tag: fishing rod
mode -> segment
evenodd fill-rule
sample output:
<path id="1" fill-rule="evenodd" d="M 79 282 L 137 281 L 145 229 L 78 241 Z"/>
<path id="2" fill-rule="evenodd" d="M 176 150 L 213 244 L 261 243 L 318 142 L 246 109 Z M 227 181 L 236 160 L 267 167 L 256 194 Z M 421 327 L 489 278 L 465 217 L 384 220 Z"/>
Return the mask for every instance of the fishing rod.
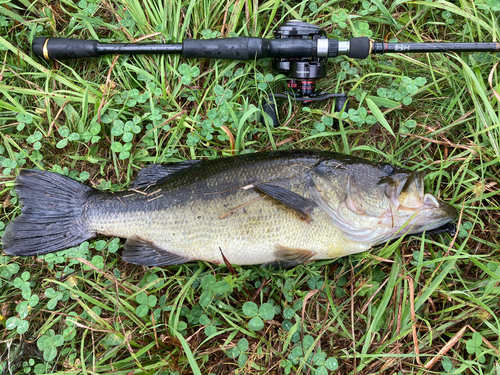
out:
<path id="1" fill-rule="evenodd" d="M 499 42 L 485 43 L 395 43 L 375 42 L 366 37 L 352 38 L 346 41 L 328 38 L 325 30 L 317 26 L 298 20 L 291 20 L 280 26 L 274 32 L 275 39 L 270 39 L 255 37 L 242 37 L 211 39 L 187 39 L 180 43 L 101 43 L 95 40 L 84 40 L 64 38 L 38 37 L 33 39 L 32 50 L 35 55 L 46 60 L 62 60 L 82 58 L 95 58 L 106 55 L 165 54 L 177 54 L 187 58 L 201 58 L 239 60 L 244 61 L 267 58 L 273 58 L 273 67 L 290 78 L 287 84 L 291 92 L 269 94 L 269 99 L 263 104 L 263 110 L 271 117 L 271 125 L 279 126 L 276 107 L 276 98 L 290 98 L 295 101 L 307 103 L 336 97 L 335 113 L 347 109 L 347 94 L 330 93 L 317 90 L 316 85 L 318 80 L 327 76 L 326 66 L 328 59 L 342 55 L 357 59 L 364 59 L 371 55 L 390 53 L 403 53 L 484 52 L 500 52 Z"/>

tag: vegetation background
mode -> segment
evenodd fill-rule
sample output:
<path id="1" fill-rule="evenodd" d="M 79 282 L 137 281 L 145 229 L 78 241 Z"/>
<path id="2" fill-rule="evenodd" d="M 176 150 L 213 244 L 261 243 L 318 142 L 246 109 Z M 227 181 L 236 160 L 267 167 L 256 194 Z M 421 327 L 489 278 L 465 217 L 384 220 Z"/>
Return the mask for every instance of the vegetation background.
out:
<path id="1" fill-rule="evenodd" d="M 396 374 L 500 374 L 500 250 L 499 231 L 500 144 L 498 54 L 462 53 L 375 56 L 359 62 L 342 56 L 329 61 L 328 77 L 317 84 L 322 90 L 349 93 L 351 108 L 341 115 L 333 113 L 333 102 L 325 101 L 306 106 L 283 102 L 280 114 L 282 127 L 272 128 L 256 124 L 260 104 L 269 92 L 283 92 L 287 79 L 273 70 L 270 61 L 249 62 L 182 59 L 178 56 L 108 56 L 98 59 L 61 62 L 45 62 L 31 55 L 30 44 L 36 35 L 96 39 L 105 42 L 180 42 L 184 39 L 241 36 L 273 37 L 273 30 L 286 20 L 300 19 L 324 28 L 332 38 L 346 39 L 365 35 L 377 41 L 426 42 L 482 42 L 499 41 L 499 0 L 416 1 L 153 0 L 0 1 L 0 176 L 1 215 L 0 230 L 21 212 L 12 185 L 20 168 L 39 168 L 62 173 L 101 189 L 124 189 L 143 165 L 277 149 L 308 148 L 332 150 L 427 172 L 426 189 L 461 210 L 458 234 L 405 239 L 365 254 L 308 264 L 285 270 L 220 266 L 201 262 L 163 268 L 146 268 L 124 263 L 119 256 L 121 243 L 118 239 L 98 239 L 69 250 L 34 258 L 0 257 L 0 374 Z"/>

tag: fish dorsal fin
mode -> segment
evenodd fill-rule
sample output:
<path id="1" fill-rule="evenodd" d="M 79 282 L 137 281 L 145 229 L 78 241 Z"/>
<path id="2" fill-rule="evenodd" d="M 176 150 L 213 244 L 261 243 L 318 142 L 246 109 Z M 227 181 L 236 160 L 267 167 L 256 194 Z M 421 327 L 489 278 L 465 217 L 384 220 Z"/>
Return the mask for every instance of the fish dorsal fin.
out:
<path id="1" fill-rule="evenodd" d="M 169 179 L 176 173 L 182 170 L 187 169 L 195 165 L 201 161 L 199 160 L 187 160 L 182 162 L 167 164 L 166 165 L 160 164 L 152 164 L 145 167 L 140 170 L 135 180 L 131 184 L 130 188 L 134 189 L 141 188 L 165 182 Z"/>
<path id="2" fill-rule="evenodd" d="M 298 194 L 279 186 L 268 184 L 257 184 L 255 188 L 295 211 L 302 216 L 305 220 L 309 222 L 312 220 L 310 216 L 313 209 L 316 205 L 313 201 L 306 199 Z"/>
<path id="3" fill-rule="evenodd" d="M 315 255 L 315 252 L 311 250 L 295 249 L 280 245 L 276 245 L 273 255 L 277 260 L 268 264 L 274 267 L 292 267 L 304 263 L 310 259 L 311 257 Z"/>
<path id="4" fill-rule="evenodd" d="M 157 246 L 153 243 L 139 237 L 128 238 L 124 246 L 124 250 L 122 256 L 123 260 L 130 263 L 146 266 L 163 266 L 181 264 L 191 260 L 187 257 L 165 250 Z"/>

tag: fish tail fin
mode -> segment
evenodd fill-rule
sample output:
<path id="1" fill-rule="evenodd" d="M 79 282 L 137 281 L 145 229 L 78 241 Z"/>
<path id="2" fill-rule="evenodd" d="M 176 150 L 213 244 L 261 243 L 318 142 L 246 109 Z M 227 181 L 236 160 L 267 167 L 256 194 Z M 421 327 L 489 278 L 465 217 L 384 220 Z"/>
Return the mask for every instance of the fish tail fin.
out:
<path id="1" fill-rule="evenodd" d="M 47 253 L 75 246 L 90 238 L 95 236 L 87 227 L 83 216 L 84 204 L 94 189 L 62 175 L 55 173 L 36 170 L 22 170 L 16 180 L 16 193 L 22 205 L 22 213 L 6 227 L 2 240 L 2 247 L 7 254 L 17 256 L 28 256 Z"/>

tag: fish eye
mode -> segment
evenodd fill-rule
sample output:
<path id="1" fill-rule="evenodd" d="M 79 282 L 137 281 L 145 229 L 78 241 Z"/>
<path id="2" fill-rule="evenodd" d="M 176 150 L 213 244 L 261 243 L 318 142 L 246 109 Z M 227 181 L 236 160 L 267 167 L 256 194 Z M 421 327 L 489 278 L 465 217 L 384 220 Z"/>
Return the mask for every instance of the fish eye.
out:
<path id="1" fill-rule="evenodd" d="M 381 170 L 389 176 L 393 175 L 395 173 L 395 169 L 392 165 L 388 164 L 384 164 L 381 166 Z"/>

